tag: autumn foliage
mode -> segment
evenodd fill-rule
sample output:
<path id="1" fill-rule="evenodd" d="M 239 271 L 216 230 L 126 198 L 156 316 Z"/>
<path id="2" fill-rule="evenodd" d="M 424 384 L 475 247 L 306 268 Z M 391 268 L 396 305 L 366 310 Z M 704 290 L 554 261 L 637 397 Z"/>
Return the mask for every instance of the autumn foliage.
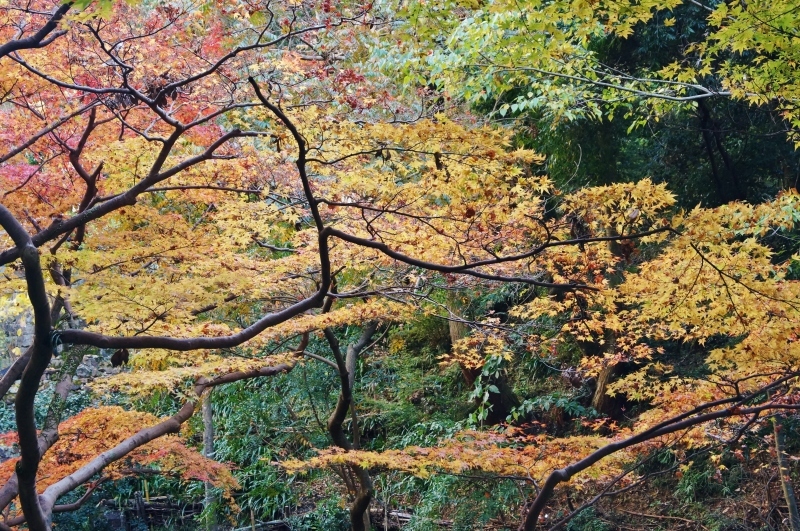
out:
<path id="1" fill-rule="evenodd" d="M 0 500 L 7 525 L 49 530 L 60 498 L 80 487 L 154 471 L 186 482 L 203 481 L 221 489 L 230 503 L 238 485 L 227 465 L 203 456 L 186 436 L 185 425 L 212 388 L 291 372 L 312 362 L 327 365 L 340 392 L 325 426 L 334 445 L 307 459 L 285 458 L 273 464 L 293 473 L 328 467 L 351 479 L 353 528 L 365 530 L 374 490 L 370 473 L 393 470 L 424 478 L 440 473 L 520 478 L 529 501 L 521 510 L 521 525 L 530 530 L 562 482 L 587 493 L 606 484 L 636 485 L 638 461 L 663 447 L 682 452 L 735 440 L 766 416 L 798 410 L 800 284 L 789 270 L 798 260 L 796 248 L 779 255 L 773 239 L 798 230 L 800 195 L 792 188 L 758 205 L 741 202 L 682 210 L 666 185 L 649 179 L 592 187 L 561 187 L 547 176 L 544 156 L 519 145 L 513 128 L 493 123 L 465 103 L 482 100 L 468 91 L 510 65 L 483 65 L 465 82 L 462 57 L 450 50 L 429 73 L 448 72 L 439 87 L 395 78 L 383 63 L 387 39 L 399 30 L 405 47 L 424 46 L 435 37 L 421 31 L 411 39 L 406 23 L 429 14 L 358 2 L 87 2 L 11 1 L 0 3 L 0 226 L 0 289 L 8 316 L 35 320 L 35 339 L 0 380 L 3 394 L 21 377 L 15 401 L 20 457 L 0 465 Z M 443 317 L 468 329 L 437 362 L 462 369 L 479 410 L 472 427 L 428 447 L 362 450 L 353 393 L 359 353 L 373 342 L 377 328 L 404 324 L 421 316 Z M 540 62 L 516 70 L 507 90 L 537 69 L 574 82 L 561 100 L 603 98 L 613 111 L 636 91 L 692 101 L 696 93 L 779 103 L 783 119 L 796 128 L 796 94 L 769 69 L 796 53 L 796 44 L 741 38 L 732 47 L 777 57 L 753 62 L 748 79 L 737 64 L 725 63 L 721 91 L 687 82 L 694 72 L 683 64 L 658 72 L 669 84 L 597 75 L 590 59 L 579 72 L 565 73 L 582 53 L 577 43 L 603 30 L 625 37 L 659 5 L 634 3 L 630 14 L 615 3 L 553 2 L 528 21 L 554 33 L 546 42 L 535 40 Z M 545 362 L 569 347 L 585 353 L 564 377 L 578 385 L 595 381 L 594 407 L 605 420 L 589 421 L 581 434 L 547 433 L 545 428 L 484 426 L 510 365 L 521 351 Z M 129 349 L 131 358 L 123 372 L 91 382 L 95 406 L 62 419 L 76 365 L 88 349 Z M 461 314 L 457 297 L 496 290 L 517 285 L 525 294 L 512 302 L 505 318 Z M 697 52 L 712 64 L 746 15 L 713 12 L 715 31 Z M 112 396 L 135 400 L 170 392 L 179 410 L 167 418 L 103 403 Z M 517 40 L 501 43 L 519 23 L 498 1 L 499 44 L 487 35 L 487 55 L 506 45 L 520 65 L 530 59 Z M 33 414 L 41 380 L 56 355 L 64 365 L 43 424 Z M 696 344 L 703 375 L 689 374 L 665 358 L 665 345 Z M 612 396 L 647 406 L 624 424 L 607 400 Z M 395 58 L 398 72 L 422 68 L 416 56 Z M 518 98 L 516 113 L 546 89 L 538 80 L 530 96 Z M 340 332 L 346 329 L 363 334 L 351 343 Z M 518 401 L 508 422 L 526 415 Z M 326 346 L 325 356 L 309 351 L 309 343 Z M 753 85 L 773 74 L 772 88 Z M 468 8 L 448 6 L 463 20 Z"/>

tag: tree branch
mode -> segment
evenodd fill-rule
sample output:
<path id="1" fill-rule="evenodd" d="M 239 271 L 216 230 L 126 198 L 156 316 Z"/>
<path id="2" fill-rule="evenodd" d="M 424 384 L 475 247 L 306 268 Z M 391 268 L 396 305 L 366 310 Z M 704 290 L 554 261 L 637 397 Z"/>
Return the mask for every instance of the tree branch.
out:
<path id="1" fill-rule="evenodd" d="M 195 382 L 194 391 L 196 399 L 186 402 L 176 414 L 155 425 L 143 429 L 100 455 L 71 474 L 48 487 L 41 495 L 42 504 L 48 512 L 55 511 L 55 503 L 59 497 L 73 490 L 112 463 L 124 457 L 134 450 L 162 436 L 178 432 L 182 424 L 192 416 L 197 405 L 205 390 L 213 387 L 242 380 L 288 372 L 294 368 L 295 361 L 244 371 L 239 371 L 210 378 L 201 377 Z M 308 345 L 309 336 L 306 332 L 303 336 L 295 354 L 298 359 Z"/>
<path id="2" fill-rule="evenodd" d="M 16 424 L 19 438 L 20 458 L 16 465 L 16 472 L 19 483 L 19 495 L 21 505 L 31 531 L 49 531 L 49 522 L 42 510 L 36 488 L 36 478 L 40 457 L 34 409 L 34 403 L 41 378 L 49 363 L 52 356 L 52 348 L 50 340 L 51 320 L 51 310 L 46 290 L 38 251 L 34 245 L 29 234 L 5 206 L 0 205 L 0 225 L 10 236 L 21 253 L 21 257 L 24 268 L 28 294 L 34 312 L 34 341 L 30 348 L 31 356 L 23 373 L 15 401 Z"/>
<path id="3" fill-rule="evenodd" d="M 146 177 L 125 192 L 85 210 L 68 219 L 55 223 L 32 237 L 33 246 L 38 247 L 93 220 L 98 219 L 122 207 L 135 205 L 138 196 L 154 185 L 167 179 L 193 166 L 205 161 L 213 159 L 215 151 L 228 141 L 241 136 L 256 136 L 257 133 L 245 132 L 235 129 L 225 134 L 212 144 L 202 153 L 194 157 L 189 158 L 162 172 L 161 169 L 166 161 L 172 148 L 185 130 L 178 128 L 165 142 Z M 20 257 L 20 250 L 18 246 L 0 253 L 0 265 L 7 264 Z"/>
<path id="4" fill-rule="evenodd" d="M 593 452 L 584 458 L 563 468 L 554 471 L 548 476 L 534 500 L 520 528 L 525 531 L 535 531 L 540 514 L 551 497 L 557 485 L 570 479 L 578 473 L 587 469 L 606 457 L 616 452 L 654 438 L 690 428 L 710 421 L 729 417 L 758 415 L 765 411 L 785 409 L 800 409 L 800 405 L 785 405 L 772 402 L 748 408 L 739 407 L 756 396 L 761 395 L 776 386 L 776 381 L 748 395 L 728 398 L 701 405 L 688 412 L 673 417 L 629 438 L 609 444 Z M 723 403 L 732 403 L 732 405 L 720 410 L 707 413 L 700 413 Z M 784 381 L 798 376 L 797 372 L 778 380 Z"/>
<path id="5" fill-rule="evenodd" d="M 25 49 L 41 48 L 51 43 L 57 38 L 67 33 L 62 30 L 50 35 L 72 6 L 72 2 L 64 3 L 54 11 L 47 22 L 35 33 L 29 37 L 10 41 L 0 46 L 0 58 L 4 57 L 13 52 Z"/>
<path id="6" fill-rule="evenodd" d="M 97 105 L 97 102 L 92 102 L 64 116 L 58 120 L 45 127 L 29 137 L 25 142 L 13 148 L 5 154 L 0 157 L 0 163 L 5 162 L 23 151 L 35 143 L 40 139 L 72 119 Z"/>

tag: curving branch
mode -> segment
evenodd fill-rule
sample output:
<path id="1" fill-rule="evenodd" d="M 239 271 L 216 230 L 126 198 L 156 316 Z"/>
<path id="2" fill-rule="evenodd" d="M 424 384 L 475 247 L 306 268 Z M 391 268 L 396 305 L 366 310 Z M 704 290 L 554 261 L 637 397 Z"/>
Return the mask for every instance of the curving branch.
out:
<path id="1" fill-rule="evenodd" d="M 26 141 L 19 145 L 10 149 L 9 151 L 0 157 L 0 163 L 5 162 L 9 160 L 37 142 L 38 140 L 59 128 L 70 120 L 80 115 L 98 105 L 97 101 L 92 103 L 85 105 L 66 115 L 45 127 L 29 137 Z"/>
<path id="2" fill-rule="evenodd" d="M 53 351 L 50 339 L 51 325 L 51 309 L 46 290 L 38 251 L 34 245 L 30 236 L 17 219 L 4 206 L 0 204 L 0 225 L 6 231 L 20 251 L 27 286 L 28 296 L 33 309 L 34 319 L 34 340 L 30 350 L 30 358 L 23 373 L 15 401 L 15 411 L 20 450 L 20 458 L 16 465 L 16 472 L 19 484 L 20 503 L 28 521 L 30 531 L 46 531 L 51 527 L 41 507 L 36 489 L 36 476 L 41 455 L 38 442 L 38 435 L 34 411 L 34 403 L 41 379 L 50 361 Z"/>
<path id="3" fill-rule="evenodd" d="M 317 222 L 320 266 L 320 280 L 317 291 L 312 295 L 282 310 L 266 315 L 244 330 L 230 336 L 183 338 L 149 336 L 117 337 L 77 330 L 67 330 L 57 333 L 63 343 L 88 345 L 103 348 L 162 348 L 181 351 L 235 347 L 253 338 L 268 328 L 286 321 L 308 310 L 322 306 L 325 297 L 332 283 L 331 265 L 328 246 L 330 228 L 323 225 L 305 168 L 306 144 L 295 125 L 281 110 L 266 100 L 255 82 L 250 78 L 259 98 L 271 111 L 275 113 L 292 133 L 298 145 L 298 174 L 302 183 L 306 201 L 311 205 Z M 135 203 L 136 195 L 195 164 L 211 158 L 216 150 L 231 138 L 243 136 L 256 136 L 262 133 L 245 132 L 235 129 L 221 137 L 202 154 L 184 161 L 163 172 L 158 173 L 181 132 L 177 127 L 175 133 L 167 140 L 147 177 L 123 194 L 83 212 L 60 224 L 58 230 L 63 231 L 66 226 L 76 226 L 83 216 L 96 218 L 123 205 Z M 0 254 L 0 265 L 5 258 L 10 258 L 14 250 L 10 250 Z M 51 230 L 46 228 L 39 236 Z"/>
<path id="4" fill-rule="evenodd" d="M 54 223 L 31 238 L 33 246 L 38 247 L 63 235 L 89 222 L 100 218 L 120 208 L 134 205 L 139 195 L 146 192 L 151 187 L 203 162 L 217 158 L 216 151 L 229 141 L 235 138 L 261 135 L 254 132 L 243 132 L 238 129 L 234 129 L 223 135 L 201 153 L 193 157 L 188 158 L 165 170 L 162 169 L 175 144 L 186 130 L 182 128 L 176 128 L 172 135 L 165 141 L 150 169 L 147 176 L 123 193 L 95 205 L 65 220 Z M 20 246 L 15 241 L 16 247 L 3 251 L 0 255 L 0 265 L 8 264 L 20 257 Z"/>
<path id="5" fill-rule="evenodd" d="M 576 75 L 530 67 L 497 68 L 492 65 L 497 73 L 520 72 L 531 72 L 546 76 L 570 80 L 629 93 L 646 98 L 658 99 L 680 103 L 687 103 L 713 97 L 731 97 L 732 93 L 728 91 L 717 91 L 698 84 L 690 84 L 678 82 L 668 82 L 680 88 L 688 88 L 696 90 L 698 94 L 683 96 L 676 96 L 668 93 L 664 93 L 640 90 L 635 88 L 617 83 L 603 81 L 580 75 Z M 634 78 L 630 76 L 622 76 L 627 80 L 634 82 L 664 83 L 664 80 Z M 595 71 L 595 73 L 601 74 L 601 72 Z M 748 96 L 753 95 L 748 92 Z"/>
<path id="6" fill-rule="evenodd" d="M 295 352 L 295 357 L 292 361 L 245 371 L 230 373 L 211 378 L 200 377 L 195 383 L 194 389 L 195 399 L 186 402 L 176 414 L 155 425 L 143 429 L 100 455 L 71 474 L 48 487 L 40 496 L 44 510 L 49 514 L 56 511 L 55 503 L 59 497 L 71 491 L 90 480 L 93 476 L 99 473 L 109 465 L 122 458 L 138 448 L 163 436 L 179 432 L 182 424 L 192 416 L 205 391 L 217 386 L 242 380 L 275 375 L 291 371 L 307 346 L 310 337 L 306 332 Z"/>
<path id="7" fill-rule="evenodd" d="M 54 31 L 57 27 L 59 23 L 72 6 L 74 2 L 67 2 L 58 7 L 51 15 L 47 22 L 35 33 L 29 37 L 12 40 L 0 46 L 0 58 L 4 57 L 14 52 L 25 49 L 41 48 L 47 46 L 60 36 L 66 34 L 65 30 Z"/>
<path id="8" fill-rule="evenodd" d="M 558 485 L 569 480 L 577 474 L 589 468 L 601 460 L 619 451 L 655 438 L 691 428 L 715 420 L 736 417 L 753 417 L 769 411 L 782 410 L 800 410 L 800 404 L 783 404 L 772 401 L 765 404 L 749 407 L 743 407 L 756 396 L 763 395 L 781 383 L 797 377 L 800 373 L 793 373 L 746 395 L 741 395 L 703 404 L 689 411 L 666 420 L 640 433 L 619 441 L 607 445 L 593 452 L 584 458 L 563 468 L 553 471 L 546 479 L 530 506 L 523 522 L 520 527 L 520 531 L 532 531 L 536 529 L 539 517 Z M 729 404 L 725 408 L 714 411 L 707 411 L 724 404 Z"/>
<path id="9" fill-rule="evenodd" d="M 97 181 L 104 164 L 102 160 L 91 173 L 86 170 L 80 161 L 80 158 L 92 132 L 101 124 L 110 120 L 106 120 L 98 123 L 96 119 L 96 115 L 97 107 L 93 107 L 89 114 L 89 119 L 86 127 L 75 148 L 70 148 L 66 143 L 62 143 L 67 150 L 69 154 L 68 158 L 72 166 L 87 186 L 83 197 L 78 207 L 78 213 L 85 211 L 90 206 L 97 195 L 98 190 L 97 185 Z M 76 235 L 73 248 L 77 249 L 83 242 L 85 235 L 85 223 L 77 227 Z M 63 237 L 66 238 L 69 233 Z"/>
<path id="10" fill-rule="evenodd" d="M 32 348 L 28 348 L 22 355 L 13 362 L 0 379 L 0 398 L 5 397 L 5 396 L 10 388 L 21 376 L 31 357 L 33 352 Z"/>
<path id="11" fill-rule="evenodd" d="M 324 286 L 324 290 L 320 289 L 311 296 L 283 310 L 268 314 L 238 333 L 226 336 L 214 337 L 179 338 L 160 336 L 144 336 L 118 337 L 77 330 L 66 330 L 57 333 L 62 342 L 72 344 L 80 344 L 112 349 L 125 348 L 131 349 L 160 348 L 181 351 L 188 351 L 202 349 L 215 349 L 236 347 L 253 338 L 268 328 L 284 322 L 308 310 L 320 307 L 329 286 Z"/>
<path id="12" fill-rule="evenodd" d="M 343 356 L 339 342 L 330 328 L 322 330 L 335 358 L 340 380 L 341 389 L 336 405 L 329 418 L 327 424 L 328 430 L 334 443 L 339 447 L 347 451 L 357 449 L 355 443 L 358 439 L 358 427 L 355 422 L 353 426 L 354 434 L 354 440 L 352 444 L 348 439 L 343 428 L 343 423 L 347 416 L 348 411 L 352 411 L 354 416 L 352 389 L 354 378 L 354 370 L 358 354 L 368 345 L 377 328 L 377 322 L 371 322 L 366 325 L 359 340 L 347 348 L 346 355 Z M 368 471 L 362 467 L 353 465 L 351 467 L 359 482 L 359 490 L 350 509 L 350 518 L 353 531 L 369 531 L 369 519 L 367 510 L 374 494 L 374 487 Z M 333 302 L 329 297 L 328 301 Z"/>
<path id="13" fill-rule="evenodd" d="M 175 415 L 155 425 L 141 430 L 111 449 L 99 455 L 94 459 L 71 474 L 48 487 L 41 495 L 42 507 L 50 513 L 58 497 L 71 491 L 90 480 L 94 475 L 102 471 L 105 467 L 122 458 L 134 450 L 162 436 L 178 432 L 182 423 L 189 419 L 193 415 L 196 404 L 193 400 L 185 404 Z"/>
<path id="14" fill-rule="evenodd" d="M 83 352 L 79 351 L 67 356 L 62 367 L 61 378 L 55 386 L 54 392 L 38 438 L 39 455 L 42 455 L 59 440 L 59 427 L 67 397 L 73 387 L 72 379 L 83 356 Z M 19 484 L 17 474 L 13 473 L 0 490 L 0 510 L 4 510 L 19 493 Z"/>
<path id="15" fill-rule="evenodd" d="M 40 456 L 44 454 L 59 438 L 58 426 L 62 418 L 67 397 L 73 388 L 73 377 L 83 357 L 83 351 L 65 353 L 59 375 L 59 379 L 55 386 L 51 400 L 38 437 L 38 447 Z M 13 473 L 0 490 L 0 510 L 4 510 L 19 493 L 19 484 L 17 474 Z M 51 320 L 56 323 L 62 309 L 69 312 L 68 303 L 63 297 L 57 296 L 52 306 L 51 315 Z M 20 359 L 30 360 L 31 348 Z"/>
<path id="16" fill-rule="evenodd" d="M 556 241 L 543 244 L 532 251 L 523 255 L 516 255 L 512 257 L 504 257 L 453 266 L 444 265 L 417 259 L 394 250 L 384 243 L 352 235 L 342 231 L 328 227 L 327 230 L 330 235 L 354 244 L 378 250 L 389 257 L 410 265 L 443 273 L 461 274 L 494 281 L 523 283 L 541 287 L 571 290 L 587 290 L 594 291 L 598 289 L 585 284 L 577 283 L 562 284 L 547 282 L 528 277 L 511 277 L 491 274 L 475 271 L 473 268 L 519 260 L 540 254 L 544 249 L 558 245 L 577 244 L 587 241 L 588 239 L 564 241 Z"/>
<path id="17" fill-rule="evenodd" d="M 298 151 L 296 163 L 303 188 L 305 194 L 316 226 L 318 231 L 322 231 L 325 227 L 320 214 L 318 206 L 318 201 L 314 198 L 307 173 L 306 167 L 308 150 L 306 141 L 296 126 L 278 106 L 270 102 L 253 78 L 249 76 L 248 80 L 254 89 L 256 95 L 263 105 L 269 109 L 285 126 L 289 130 L 297 145 Z"/>
<path id="18" fill-rule="evenodd" d="M 153 193 L 169 191 L 196 190 L 212 190 L 246 194 L 262 195 L 264 190 L 228 187 L 211 185 L 176 185 L 172 186 L 155 187 L 145 190 L 146 193 Z"/>

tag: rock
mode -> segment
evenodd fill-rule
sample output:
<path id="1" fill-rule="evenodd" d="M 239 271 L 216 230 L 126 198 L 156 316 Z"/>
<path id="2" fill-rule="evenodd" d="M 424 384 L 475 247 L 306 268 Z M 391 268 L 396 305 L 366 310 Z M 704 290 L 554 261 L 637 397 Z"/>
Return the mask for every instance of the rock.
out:
<path id="1" fill-rule="evenodd" d="M 25 311 L 7 321 L 0 323 L 0 332 L 4 332 L 4 334 L 7 338 L 9 348 L 18 347 L 23 351 L 33 343 L 34 331 L 33 315 L 31 311 Z M 16 299 L 15 295 L 12 300 Z"/>
<path id="2" fill-rule="evenodd" d="M 83 364 L 80 364 L 77 369 L 75 373 L 77 377 L 82 378 L 89 378 L 93 376 L 97 373 L 97 369 L 95 367 Z"/>
<path id="3" fill-rule="evenodd" d="M 16 457 L 20 454 L 13 447 L 5 446 L 0 446 L 0 462 L 3 462 L 14 457 Z"/>

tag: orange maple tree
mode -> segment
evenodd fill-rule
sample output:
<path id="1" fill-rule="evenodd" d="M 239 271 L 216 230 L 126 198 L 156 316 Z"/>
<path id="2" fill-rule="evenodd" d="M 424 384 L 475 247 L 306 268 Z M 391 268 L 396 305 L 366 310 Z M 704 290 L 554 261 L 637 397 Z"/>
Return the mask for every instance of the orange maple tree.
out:
<path id="1" fill-rule="evenodd" d="M 342 391 L 327 426 L 339 452 L 327 452 L 306 463 L 286 463 L 295 469 L 346 463 L 355 471 L 361 489 L 351 510 L 353 528 L 362 529 L 373 489 L 368 470 L 376 465 L 418 474 L 477 469 L 544 480 L 525 514 L 525 528 L 532 529 L 557 486 L 598 464 L 603 479 L 620 475 L 641 443 L 661 443 L 680 431 L 699 441 L 711 420 L 722 437 L 735 437 L 760 415 L 797 408 L 798 282 L 786 279 L 786 265 L 774 263 L 762 237 L 769 231 L 792 229 L 797 224 L 800 198 L 794 191 L 758 207 L 741 204 L 675 213 L 670 191 L 649 181 L 562 193 L 536 169 L 543 157 L 511 146 L 510 134 L 457 107 L 444 109 L 424 89 L 401 95 L 390 80 L 369 70 L 363 44 L 389 22 L 370 4 L 303 1 L 147 5 L 119 1 L 82 5 L 10 0 L 1 6 L 0 67 L 3 82 L 0 235 L 4 295 L 25 294 L 35 320 L 35 339 L 0 380 L 2 395 L 21 377 L 15 400 L 20 459 L 5 468 L 0 507 L 18 502 L 22 512 L 2 524 L 49 530 L 53 511 L 75 508 L 56 505 L 60 497 L 84 484 L 123 473 L 128 461 L 168 463 L 188 478 L 211 479 L 231 489 L 234 484 L 221 466 L 202 478 L 196 472 L 205 461 L 173 436 L 193 414 L 203 394 L 214 386 L 291 371 L 304 356 L 310 333 L 322 333 L 330 346 Z M 557 333 L 527 336 L 531 350 L 547 349 L 560 341 L 611 341 L 602 356 L 587 357 L 583 370 L 594 375 L 622 361 L 636 361 L 644 368 L 611 384 L 607 390 L 653 400 L 655 406 L 632 427 L 612 435 L 558 440 L 467 433 L 435 450 L 414 448 L 381 454 L 361 453 L 341 428 L 352 401 L 353 363 L 380 321 L 400 321 L 433 308 L 424 280 L 435 277 L 476 287 L 516 282 L 550 292 L 512 309 L 517 319 L 534 320 L 546 314 L 564 320 Z M 72 360 L 88 347 L 132 350 L 135 369 L 96 383 L 96 387 L 136 393 L 187 386 L 184 405 L 167 420 L 105 407 L 64 420 L 53 406 L 43 427 L 35 423 L 34 404 L 42 378 L 55 353 Z M 714 376 L 703 381 L 651 376 L 659 355 L 647 338 L 704 341 L 718 333 L 743 339 L 707 354 Z M 510 355 L 502 332 L 482 332 L 456 345 L 448 359 L 478 370 L 491 359 Z M 331 328 L 348 324 L 365 327 L 361 340 L 343 353 Z M 89 426 L 105 435 L 104 446 L 85 444 L 75 426 Z M 66 400 L 73 374 L 66 370 L 56 387 L 55 402 Z M 649 250 L 635 271 L 624 268 L 636 247 Z M 298 339 L 299 346 L 264 356 L 265 347 Z M 241 347 L 251 359 L 225 357 L 220 349 Z M 170 452 L 153 452 L 152 441 L 168 437 Z M 547 198 L 560 197 L 560 212 L 552 213 Z M 254 316 L 240 327 L 232 316 Z"/>

